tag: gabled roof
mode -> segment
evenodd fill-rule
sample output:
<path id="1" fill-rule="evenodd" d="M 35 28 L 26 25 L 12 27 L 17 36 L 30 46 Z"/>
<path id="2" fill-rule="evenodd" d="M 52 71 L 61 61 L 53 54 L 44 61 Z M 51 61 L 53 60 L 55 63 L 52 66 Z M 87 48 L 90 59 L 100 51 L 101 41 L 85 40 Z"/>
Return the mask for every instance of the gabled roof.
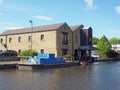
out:
<path id="1" fill-rule="evenodd" d="M 88 26 L 84 26 L 86 27 L 83 27 L 83 29 L 90 29 L 92 28 Z"/>
<path id="2" fill-rule="evenodd" d="M 57 30 L 58 29 L 65 24 L 67 23 L 60 23 L 56 24 L 46 25 L 33 27 L 33 32 L 31 27 L 18 29 L 10 30 L 8 30 L 0 34 L 1 36 L 8 35 L 18 34 L 27 33 L 35 32 L 48 31 Z"/>
<path id="3" fill-rule="evenodd" d="M 71 30 L 74 31 L 79 28 L 83 28 L 85 26 L 81 25 L 78 25 L 74 26 L 70 26 Z"/>

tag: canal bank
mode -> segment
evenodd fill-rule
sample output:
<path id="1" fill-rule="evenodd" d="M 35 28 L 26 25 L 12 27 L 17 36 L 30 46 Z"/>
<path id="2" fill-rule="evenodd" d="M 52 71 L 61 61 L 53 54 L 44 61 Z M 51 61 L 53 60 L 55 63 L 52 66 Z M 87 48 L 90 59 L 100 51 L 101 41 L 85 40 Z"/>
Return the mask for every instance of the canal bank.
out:
<path id="1" fill-rule="evenodd" d="M 68 62 L 57 64 L 49 64 L 45 65 L 39 64 L 31 64 L 25 63 L 18 61 L 3 61 L 1 62 L 0 63 L 0 69 L 11 69 L 26 70 L 38 70 L 42 69 L 55 68 L 62 68 L 66 67 L 79 66 L 80 65 L 78 61 Z M 115 61 L 114 62 L 120 61 L 120 59 L 102 59 L 98 60 L 93 60 L 95 61 L 91 63 L 98 62 L 108 62 L 113 61 L 111 62 Z"/>
<path id="2" fill-rule="evenodd" d="M 25 63 L 21 62 L 23 63 L 16 61 L 17 62 L 13 61 L 12 61 L 10 62 L 0 62 L 0 69 L 12 69 L 25 70 L 37 70 L 42 69 L 55 68 L 61 68 L 74 66 L 78 66 L 79 65 L 78 62 L 69 62 L 57 64 L 49 64 L 45 65 L 39 64 L 31 64 Z"/>
<path id="3" fill-rule="evenodd" d="M 70 61 L 72 62 L 67 62 L 55 64 L 34 64 L 22 63 L 18 63 L 17 67 L 19 71 L 20 70 L 37 70 L 44 69 L 57 68 L 63 68 L 67 67 L 78 66 L 82 65 L 82 66 L 86 65 L 90 65 L 92 63 L 86 64 L 82 64 L 78 61 Z M 120 59 L 110 58 L 106 59 L 94 60 L 95 61 L 91 63 L 98 62 L 111 62 L 109 61 L 114 62 L 120 61 Z"/>
<path id="4" fill-rule="evenodd" d="M 0 63 L 0 69 L 17 69 L 17 64 L 18 66 L 19 61 L 3 61 L 1 62 Z"/>
<path id="5" fill-rule="evenodd" d="M 101 59 L 97 59 L 92 62 L 103 62 L 116 61 L 120 61 L 120 58 L 99 58 Z"/>

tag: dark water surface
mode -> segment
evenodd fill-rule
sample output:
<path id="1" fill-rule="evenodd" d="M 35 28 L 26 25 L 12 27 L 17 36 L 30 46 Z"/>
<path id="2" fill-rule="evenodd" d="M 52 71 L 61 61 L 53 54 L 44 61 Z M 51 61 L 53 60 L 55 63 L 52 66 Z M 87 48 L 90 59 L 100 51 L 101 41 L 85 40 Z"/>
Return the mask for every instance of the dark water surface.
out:
<path id="1" fill-rule="evenodd" d="M 86 66 L 78 66 L 66 68 L 47 69 L 34 71 L 27 71 L 9 70 L 0 70 L 0 90 L 120 90 L 120 62 L 96 62 L 96 63 Z"/>

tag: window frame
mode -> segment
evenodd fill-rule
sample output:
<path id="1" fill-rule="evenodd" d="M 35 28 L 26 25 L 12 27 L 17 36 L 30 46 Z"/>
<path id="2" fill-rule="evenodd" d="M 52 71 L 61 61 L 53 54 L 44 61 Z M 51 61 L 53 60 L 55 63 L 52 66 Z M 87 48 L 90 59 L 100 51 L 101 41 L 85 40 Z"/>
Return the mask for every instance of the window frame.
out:
<path id="1" fill-rule="evenodd" d="M 9 38 L 9 43 L 13 42 L 12 41 L 12 37 Z"/>
<path id="2" fill-rule="evenodd" d="M 68 54 L 68 49 L 62 49 L 62 56 L 64 56 Z"/>
<path id="3" fill-rule="evenodd" d="M 3 38 L 0 38 L 0 43 L 3 43 Z"/>
<path id="4" fill-rule="evenodd" d="M 21 35 L 20 37 L 19 35 L 18 40 L 19 43 L 23 41 L 20 39 L 22 39 Z"/>
<path id="5" fill-rule="evenodd" d="M 76 44 L 78 41 L 78 37 L 79 36 L 75 35 L 75 40 Z"/>
<path id="6" fill-rule="evenodd" d="M 67 45 L 68 43 L 68 32 L 62 32 L 62 44 Z"/>
<path id="7" fill-rule="evenodd" d="M 44 40 L 44 34 L 42 34 L 41 33 L 40 38 L 41 41 Z"/>
<path id="8" fill-rule="evenodd" d="M 44 49 L 40 49 L 40 53 L 44 53 Z"/>
<path id="9" fill-rule="evenodd" d="M 28 37 L 28 42 L 32 42 L 32 36 L 30 34 Z"/>

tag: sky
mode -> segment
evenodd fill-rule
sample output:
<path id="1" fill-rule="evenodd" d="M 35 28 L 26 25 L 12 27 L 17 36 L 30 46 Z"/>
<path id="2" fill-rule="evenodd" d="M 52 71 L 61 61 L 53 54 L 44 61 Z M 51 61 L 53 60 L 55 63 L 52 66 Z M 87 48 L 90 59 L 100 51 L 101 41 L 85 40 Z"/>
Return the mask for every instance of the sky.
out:
<path id="1" fill-rule="evenodd" d="M 62 23 L 66 22 L 69 26 L 80 25 L 82 24 L 87 27 L 92 27 L 93 31 L 93 36 L 99 38 L 100 38 L 104 35 L 109 39 L 114 37 L 119 38 L 120 38 L 120 0 L 0 0 L 0 33 L 1 33 L 7 30 L 22 28 L 31 27 L 31 25 L 29 21 L 32 20 L 33 24 L 33 26 L 47 25 L 50 24 Z"/>

